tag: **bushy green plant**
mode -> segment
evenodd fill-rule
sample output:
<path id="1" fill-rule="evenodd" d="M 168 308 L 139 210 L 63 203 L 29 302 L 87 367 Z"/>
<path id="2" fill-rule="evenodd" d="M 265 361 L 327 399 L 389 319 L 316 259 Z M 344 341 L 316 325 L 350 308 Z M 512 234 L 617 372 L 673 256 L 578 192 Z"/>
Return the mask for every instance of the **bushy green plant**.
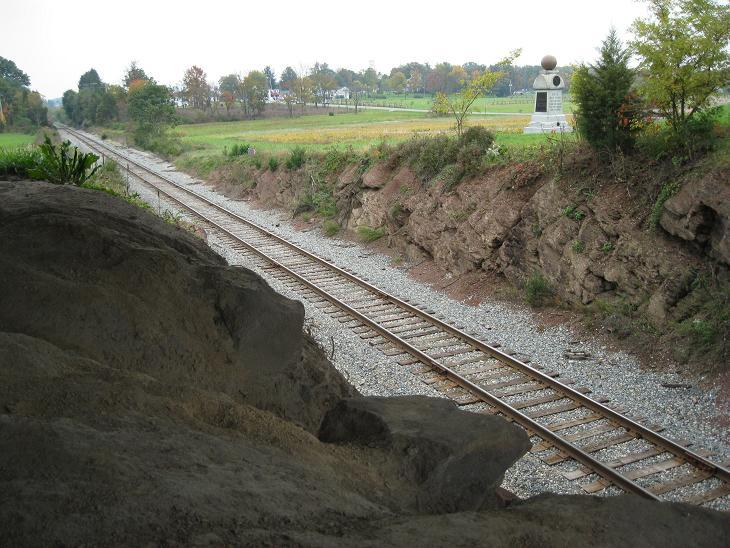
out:
<path id="1" fill-rule="evenodd" d="M 340 229 L 340 224 L 332 220 L 325 220 L 322 224 L 322 228 L 325 235 L 331 237 L 337 234 Z"/>
<path id="2" fill-rule="evenodd" d="M 572 243 L 571 247 L 574 252 L 579 253 L 583 253 L 585 250 L 585 243 L 580 240 L 576 240 Z"/>
<path id="3" fill-rule="evenodd" d="M 298 169 L 303 166 L 306 160 L 306 152 L 304 148 L 300 147 L 296 147 L 290 151 L 290 153 L 285 162 L 285 165 L 288 170 L 293 170 Z"/>
<path id="4" fill-rule="evenodd" d="M 457 158 L 458 148 L 457 140 L 446 135 L 438 135 L 434 137 L 422 139 L 420 149 L 414 160 L 413 164 L 417 174 L 426 180 L 430 180 L 442 171 L 444 167 L 455 162 Z"/>
<path id="5" fill-rule="evenodd" d="M 372 242 L 377 240 L 381 238 L 385 235 L 385 227 L 381 227 L 375 228 L 367 226 L 360 226 L 357 230 L 359 236 L 362 241 L 367 242 Z"/>
<path id="6" fill-rule="evenodd" d="M 526 302 L 533 306 L 542 306 L 554 293 L 549 281 L 539 272 L 535 272 L 526 280 L 524 287 L 524 294 Z"/>
<path id="7" fill-rule="evenodd" d="M 614 247 L 613 243 L 609 242 L 605 242 L 601 247 L 602 252 L 606 253 L 610 253 L 614 248 Z"/>
<path id="8" fill-rule="evenodd" d="M 491 147 L 494 142 L 494 133 L 482 126 L 470 126 L 464 131 L 459 140 L 459 145 L 462 147 L 473 145 L 477 146 L 483 154 Z"/>
<path id="9" fill-rule="evenodd" d="M 96 173 L 100 166 L 95 164 L 100 158 L 94 154 L 80 152 L 75 146 L 71 155 L 71 142 L 65 141 L 56 147 L 46 135 L 45 142 L 38 147 L 41 155 L 40 162 L 31 170 L 31 174 L 34 178 L 43 179 L 56 184 L 66 184 L 81 185 Z"/>
<path id="10" fill-rule="evenodd" d="M 273 172 L 277 171 L 277 170 L 279 166 L 279 159 L 274 156 L 270 156 L 268 160 L 268 164 L 269 170 Z"/>
<path id="11" fill-rule="evenodd" d="M 238 144 L 233 144 L 230 149 L 224 148 L 224 154 L 230 157 L 235 157 L 242 156 L 248 154 L 249 144 L 245 143 L 240 143 Z"/>

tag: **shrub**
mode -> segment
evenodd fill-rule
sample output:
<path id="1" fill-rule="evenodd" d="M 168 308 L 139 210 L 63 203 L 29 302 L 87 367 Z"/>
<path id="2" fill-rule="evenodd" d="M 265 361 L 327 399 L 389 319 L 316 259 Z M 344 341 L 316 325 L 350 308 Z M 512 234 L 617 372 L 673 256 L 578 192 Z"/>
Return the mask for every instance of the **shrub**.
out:
<path id="1" fill-rule="evenodd" d="M 75 146 L 72 155 L 70 154 L 71 142 L 65 141 L 56 147 L 46 135 L 45 141 L 39 148 L 41 156 L 40 161 L 35 168 L 31 169 L 31 174 L 34 178 L 43 179 L 56 184 L 67 184 L 80 185 L 86 182 L 101 166 L 95 165 L 99 158 L 96 154 L 80 152 Z"/>
<path id="2" fill-rule="evenodd" d="M 469 126 L 462 134 L 459 140 L 460 147 L 463 147 L 471 145 L 475 145 L 480 149 L 482 153 L 486 152 L 491 147 L 494 142 L 494 134 L 486 128 L 482 126 Z"/>
<path id="3" fill-rule="evenodd" d="M 575 240 L 572 245 L 571 247 L 574 252 L 579 253 L 583 253 L 585 250 L 585 244 L 583 241 L 579 240 Z"/>
<path id="4" fill-rule="evenodd" d="M 277 157 L 273 156 L 268 159 L 268 166 L 270 171 L 274 172 L 278 169 L 279 165 L 279 160 Z"/>
<path id="5" fill-rule="evenodd" d="M 457 162 L 460 167 L 462 172 L 462 176 L 468 177 L 472 177 L 476 175 L 482 170 L 484 149 L 477 142 L 471 142 L 463 145 L 460 149 L 457 155 Z"/>
<path id="6" fill-rule="evenodd" d="M 367 242 L 372 242 L 377 240 L 381 238 L 385 235 L 385 228 L 383 227 L 374 228 L 366 226 L 360 226 L 357 230 L 359 236 L 362 241 Z"/>
<path id="7" fill-rule="evenodd" d="M 306 153 L 304 148 L 300 147 L 296 147 L 290 151 L 290 153 L 286 160 L 285 165 L 288 170 L 298 169 L 304 165 L 306 158 Z"/>
<path id="8" fill-rule="evenodd" d="M 449 164 L 444 167 L 435 179 L 442 183 L 445 190 L 450 190 L 456 186 L 460 182 L 464 175 L 464 172 L 460 165 L 456 164 Z"/>
<path id="9" fill-rule="evenodd" d="M 325 235 L 331 237 L 338 233 L 340 229 L 340 225 L 336 222 L 332 220 L 325 220 L 322 224 L 322 228 Z"/>
<path id="10" fill-rule="evenodd" d="M 231 157 L 236 157 L 240 156 L 247 155 L 250 147 L 248 143 L 241 143 L 239 144 L 234 144 L 230 149 L 224 148 L 224 155 Z"/>
<path id="11" fill-rule="evenodd" d="M 532 306 L 542 306 L 553 294 L 553 290 L 548 281 L 540 272 L 534 272 L 525 283 L 524 288 L 525 301 Z"/>
<path id="12" fill-rule="evenodd" d="M 439 135 L 434 137 L 418 140 L 420 145 L 418 153 L 413 162 L 414 167 L 418 175 L 427 180 L 431 179 L 441 172 L 444 167 L 455 162 L 457 158 L 458 148 L 457 141 L 445 135 Z"/>
<path id="13" fill-rule="evenodd" d="M 602 245 L 601 250 L 605 253 L 609 253 L 614 249 L 614 245 L 610 242 L 606 242 Z"/>

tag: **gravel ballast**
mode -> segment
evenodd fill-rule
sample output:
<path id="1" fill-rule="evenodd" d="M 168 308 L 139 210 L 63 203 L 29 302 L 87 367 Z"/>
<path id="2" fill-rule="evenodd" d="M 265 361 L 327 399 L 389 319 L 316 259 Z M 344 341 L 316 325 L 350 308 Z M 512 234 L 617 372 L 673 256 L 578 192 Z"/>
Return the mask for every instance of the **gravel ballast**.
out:
<path id="1" fill-rule="evenodd" d="M 614 352 L 597 342 L 579 339 L 564 325 L 540 330 L 528 309 L 487 300 L 476 306 L 464 304 L 410 278 L 405 265 L 393 266 L 390 259 L 358 244 L 326 237 L 317 229 L 301 231 L 294 228 L 282 211 L 258 209 L 246 202 L 231 200 L 214 191 L 199 180 L 178 171 L 168 163 L 150 154 L 117 145 L 120 152 L 257 224 L 318 255 L 350 269 L 383 290 L 434 310 L 438 316 L 489 343 L 500 343 L 503 350 L 516 351 L 520 357 L 574 380 L 577 385 L 592 388 L 592 397 L 608 397 L 612 406 L 621 406 L 631 415 L 664 427 L 663 435 L 675 440 L 685 440 L 713 453 L 712 459 L 720 463 L 730 458 L 730 441 L 727 431 L 718 426 L 729 410 L 720 406 L 716 389 L 706 389 L 677 373 L 642 370 L 636 358 L 623 352 Z M 251 268 L 266 278 L 278 292 L 304 302 L 308 327 L 327 352 L 333 351 L 331 361 L 363 395 L 394 395 L 419 394 L 442 397 L 441 393 L 420 381 L 410 370 L 384 355 L 338 321 L 326 314 L 259 268 L 260 263 L 244 257 L 211 233 L 208 243 L 232 264 Z M 533 453 L 528 453 L 506 473 L 503 487 L 524 498 L 546 491 L 561 493 L 582 493 L 579 482 L 566 480 L 559 471 L 575 468 L 575 463 L 547 466 Z M 176 209 L 132 178 L 129 186 L 157 210 Z M 729 496 L 707 506 L 730 509 Z M 609 457 L 619 449 L 609 448 L 600 453 Z M 610 487 L 599 494 L 614 494 L 619 491 Z M 596 476 L 586 476 L 580 483 L 595 481 Z M 680 492 L 685 495 L 693 492 L 690 486 Z M 690 388 L 668 388 L 662 385 L 685 386 Z M 192 222 L 181 210 L 180 215 Z M 477 411 L 480 406 L 467 406 Z"/>

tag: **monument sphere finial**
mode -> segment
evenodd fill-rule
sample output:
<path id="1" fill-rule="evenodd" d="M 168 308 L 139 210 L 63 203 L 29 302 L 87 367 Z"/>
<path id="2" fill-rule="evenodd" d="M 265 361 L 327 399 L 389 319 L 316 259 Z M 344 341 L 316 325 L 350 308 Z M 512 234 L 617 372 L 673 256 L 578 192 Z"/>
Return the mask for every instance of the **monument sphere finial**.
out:
<path id="1" fill-rule="evenodd" d="M 547 71 L 554 70 L 557 65 L 557 60 L 555 56 L 551 55 L 547 55 L 542 58 L 541 63 L 542 68 Z"/>

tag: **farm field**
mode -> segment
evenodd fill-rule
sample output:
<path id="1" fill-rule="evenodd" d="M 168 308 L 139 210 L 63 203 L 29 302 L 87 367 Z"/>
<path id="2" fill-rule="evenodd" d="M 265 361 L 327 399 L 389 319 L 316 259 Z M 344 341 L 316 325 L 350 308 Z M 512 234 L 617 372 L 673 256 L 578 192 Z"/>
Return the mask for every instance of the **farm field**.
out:
<path id="1" fill-rule="evenodd" d="M 432 118 L 421 113 L 375 110 L 364 110 L 356 114 L 337 112 L 333 115 L 316 115 L 293 118 L 274 118 L 248 121 L 182 125 L 175 130 L 193 150 L 186 154 L 194 156 L 220 152 L 226 147 L 248 143 L 259 151 L 272 154 L 285 153 L 298 146 L 311 150 L 323 150 L 334 146 L 364 149 L 382 142 L 395 143 L 409 139 L 413 136 L 453 131 L 454 122 L 451 117 Z M 472 116 L 467 124 L 488 127 L 498 135 L 497 142 L 515 144 L 521 143 L 530 144 L 542 141 L 546 137 L 539 135 L 522 135 L 522 128 L 530 121 L 528 116 L 501 117 L 482 117 Z"/>
<path id="2" fill-rule="evenodd" d="M 508 112 L 532 114 L 534 106 L 534 95 L 529 95 L 500 98 L 492 97 L 479 97 L 470 111 L 476 113 L 485 112 L 504 113 Z M 361 104 L 371 106 L 385 106 L 393 108 L 409 108 L 430 110 L 432 102 L 432 97 L 428 95 L 423 97 L 411 97 L 389 93 L 385 99 L 364 99 Z M 572 112 L 573 104 L 569 99 L 569 95 L 565 94 L 563 106 L 566 113 Z M 336 100 L 335 103 L 348 104 L 343 100 Z"/>
<path id="3" fill-rule="evenodd" d="M 33 143 L 35 136 L 30 134 L 14 133 L 0 133 L 0 148 L 11 148 L 25 145 Z"/>

